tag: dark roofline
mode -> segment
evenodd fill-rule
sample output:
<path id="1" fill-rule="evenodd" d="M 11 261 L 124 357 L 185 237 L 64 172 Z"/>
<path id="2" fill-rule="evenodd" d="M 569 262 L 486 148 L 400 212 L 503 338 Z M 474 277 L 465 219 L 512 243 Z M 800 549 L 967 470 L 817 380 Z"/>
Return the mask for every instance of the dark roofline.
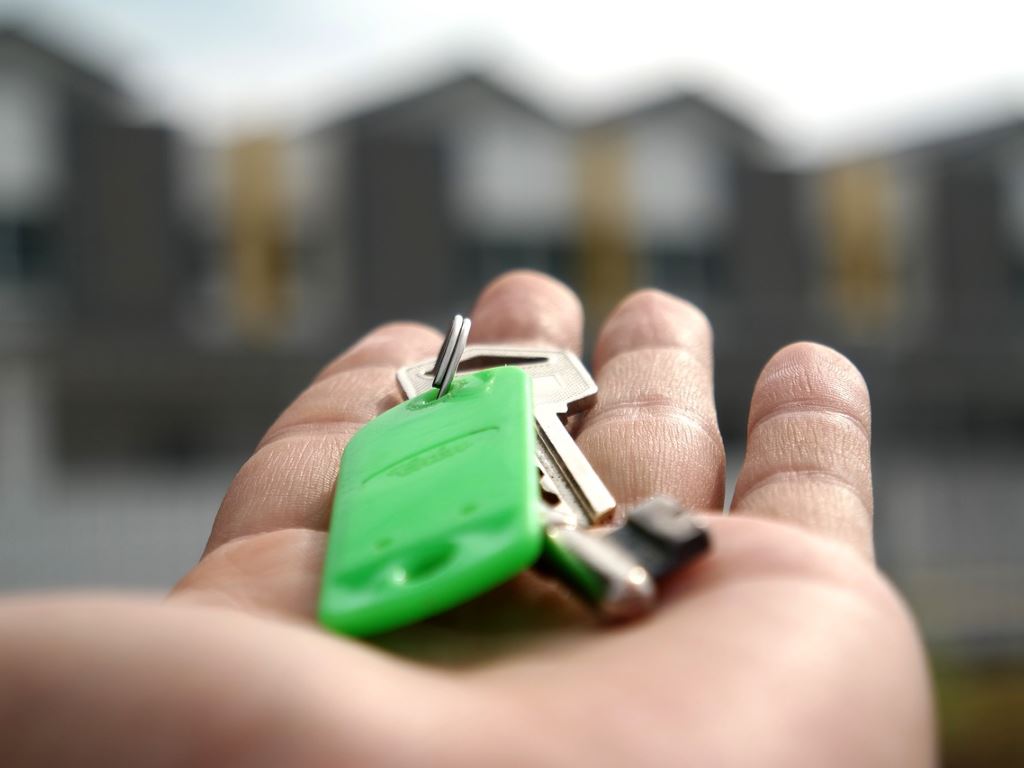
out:
<path id="1" fill-rule="evenodd" d="M 345 111 L 339 116 L 324 122 L 314 133 L 331 130 L 340 127 L 380 119 L 391 113 L 415 107 L 466 85 L 478 86 L 491 93 L 507 104 L 553 126 L 568 127 L 565 123 L 524 95 L 477 68 L 470 67 L 450 71 L 438 77 L 402 89 L 385 97 L 375 99 L 365 104 Z"/>
<path id="2" fill-rule="evenodd" d="M 955 153 L 977 147 L 987 147 L 1004 139 L 1016 135 L 1024 135 L 1024 117 L 1012 113 L 1000 118 L 980 122 L 973 125 L 961 125 L 952 127 L 892 148 L 881 154 L 892 157 L 909 157 L 921 154 L 932 154 Z"/>
<path id="3" fill-rule="evenodd" d="M 1024 117 L 1008 114 L 1000 118 L 979 121 L 973 124 L 963 124 L 926 132 L 915 130 L 895 140 L 885 137 L 866 141 L 857 146 L 833 151 L 824 156 L 805 163 L 800 169 L 810 171 L 824 171 L 864 163 L 909 160 L 924 156 L 953 157 L 971 153 L 974 149 L 983 150 L 1014 136 L 1024 136 Z"/>
<path id="4" fill-rule="evenodd" d="M 125 93 L 120 83 L 106 74 L 91 62 L 87 62 L 79 55 L 68 52 L 64 47 L 34 30 L 29 32 L 23 25 L 0 24 L 0 49 L 10 46 L 21 47 L 27 50 L 33 55 L 76 77 L 86 81 L 93 87 L 109 93 L 112 97 L 121 98 Z"/>
<path id="5" fill-rule="evenodd" d="M 724 106 L 717 100 L 695 90 L 677 89 L 660 93 L 654 97 L 620 109 L 580 126 L 587 130 L 598 130 L 617 127 L 627 122 L 653 118 L 679 108 L 690 108 L 710 114 L 753 143 L 768 144 L 767 138 L 762 132 L 732 110 Z"/>

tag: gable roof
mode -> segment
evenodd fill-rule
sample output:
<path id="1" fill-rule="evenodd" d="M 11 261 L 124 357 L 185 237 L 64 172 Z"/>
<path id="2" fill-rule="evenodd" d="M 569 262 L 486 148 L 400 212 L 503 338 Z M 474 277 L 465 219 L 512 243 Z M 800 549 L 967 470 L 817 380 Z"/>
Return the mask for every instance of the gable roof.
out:
<path id="1" fill-rule="evenodd" d="M 678 89 L 662 93 L 651 99 L 624 108 L 582 126 L 586 130 L 599 130 L 617 128 L 629 123 L 651 120 L 680 111 L 695 111 L 707 115 L 715 122 L 723 126 L 742 144 L 752 149 L 763 150 L 769 148 L 769 140 L 751 122 L 711 97 L 694 90 Z"/>
<path id="2" fill-rule="evenodd" d="M 322 126 L 327 130 L 349 125 L 364 125 L 396 117 L 406 111 L 413 111 L 434 101 L 439 101 L 462 91 L 477 89 L 488 94 L 500 102 L 553 126 L 566 127 L 562 122 L 543 109 L 535 102 L 478 69 L 470 68 L 451 71 L 438 78 L 406 88 L 389 96 L 346 111 Z"/>

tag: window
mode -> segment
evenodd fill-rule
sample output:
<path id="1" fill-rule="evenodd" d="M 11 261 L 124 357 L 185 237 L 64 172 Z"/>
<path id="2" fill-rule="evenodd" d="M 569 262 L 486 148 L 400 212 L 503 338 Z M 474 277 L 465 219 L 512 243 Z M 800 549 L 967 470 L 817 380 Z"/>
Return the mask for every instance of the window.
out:
<path id="1" fill-rule="evenodd" d="M 30 221 L 22 219 L 0 219 L 0 279 L 22 281 L 36 280 L 47 276 L 52 267 L 50 255 L 48 227 L 40 221 Z"/>

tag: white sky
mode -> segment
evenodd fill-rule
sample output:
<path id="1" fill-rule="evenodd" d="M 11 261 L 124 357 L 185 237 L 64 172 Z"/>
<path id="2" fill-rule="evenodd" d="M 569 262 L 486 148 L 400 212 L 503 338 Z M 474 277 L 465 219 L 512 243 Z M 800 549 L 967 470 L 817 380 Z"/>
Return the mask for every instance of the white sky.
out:
<path id="1" fill-rule="evenodd" d="M 776 136 L 811 153 L 897 132 L 912 132 L 923 122 L 971 120 L 1024 107 L 1024 2 L 827 1 L 642 0 L 602 5 L 599 0 L 486 2 L 482 0 L 337 0 L 6 0 L 18 14 L 111 62 L 151 111 L 214 137 L 252 125 L 295 128 L 427 72 L 440 73 L 453 64 L 478 63 L 566 115 L 588 115 L 635 101 L 665 85 L 699 87 L 740 108 Z"/>

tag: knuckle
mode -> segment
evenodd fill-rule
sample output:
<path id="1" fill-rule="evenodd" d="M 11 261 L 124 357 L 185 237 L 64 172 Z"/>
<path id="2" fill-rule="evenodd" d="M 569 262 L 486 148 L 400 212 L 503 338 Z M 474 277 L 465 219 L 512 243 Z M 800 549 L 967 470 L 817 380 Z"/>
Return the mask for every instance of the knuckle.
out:
<path id="1" fill-rule="evenodd" d="M 318 469 L 325 466 L 336 468 L 341 455 L 352 434 L 359 429 L 360 424 L 348 424 L 346 429 L 339 429 L 329 433 L 300 428 L 279 435 L 277 439 L 261 444 L 241 467 L 235 477 L 228 492 L 228 497 L 240 488 L 244 488 L 251 493 L 253 486 L 270 491 L 277 489 L 276 495 L 319 477 Z"/>
<path id="2" fill-rule="evenodd" d="M 336 413 L 331 416 L 317 415 L 298 416 L 287 420 L 281 419 L 270 428 L 257 446 L 256 451 L 246 464 L 256 459 L 258 454 L 282 444 L 297 442 L 311 444 L 320 442 L 326 437 L 343 437 L 349 440 L 370 418 L 361 413 Z"/>
<path id="3" fill-rule="evenodd" d="M 751 402 L 748 433 L 752 433 L 760 424 L 781 415 L 823 414 L 843 417 L 855 423 L 866 436 L 870 439 L 871 421 L 870 397 L 866 383 L 856 366 L 840 353 L 826 346 L 811 342 L 798 342 L 784 347 L 769 360 L 758 379 Z"/>
<path id="4" fill-rule="evenodd" d="M 689 395 L 686 385 L 699 383 L 706 386 L 709 382 L 706 363 L 692 348 L 684 346 L 652 344 L 643 346 L 621 349 L 607 364 L 601 375 L 603 379 L 627 382 L 632 391 L 653 391 L 663 396 L 681 399 Z"/>
<path id="5" fill-rule="evenodd" d="M 333 426 L 346 427 L 351 424 L 363 424 L 379 413 L 401 402 L 393 368 L 385 365 L 368 365 L 363 367 L 326 371 L 304 390 L 300 395 L 273 423 L 259 445 L 274 441 L 281 433 L 291 433 L 302 426 L 312 430 L 323 430 Z"/>
<path id="6" fill-rule="evenodd" d="M 608 361 L 620 355 L 645 348 L 670 348 L 687 350 L 697 355 L 705 367 L 710 368 L 711 364 L 713 335 L 711 325 L 704 313 L 691 303 L 655 289 L 645 289 L 629 295 L 612 312 L 598 341 L 594 356 L 595 364 L 600 368 Z"/>
<path id="7" fill-rule="evenodd" d="M 676 404 L 689 407 L 714 422 L 715 408 L 712 383 L 706 361 L 690 348 L 671 346 L 650 346 L 643 348 L 622 350 L 606 361 L 599 375 L 601 390 L 598 401 L 598 408 L 620 402 L 629 402 L 643 405 Z"/>
<path id="8" fill-rule="evenodd" d="M 660 428 L 670 428 L 677 434 L 681 433 L 686 443 L 705 442 L 715 448 L 715 452 L 724 456 L 724 445 L 715 419 L 700 409 L 683 404 L 670 398 L 658 398 L 652 394 L 625 402 L 609 403 L 597 410 L 586 422 L 580 436 L 581 440 L 598 430 L 617 435 L 624 435 L 639 431 L 649 434 L 652 421 Z"/>
<path id="9" fill-rule="evenodd" d="M 853 477 L 851 473 L 837 467 L 831 467 L 827 466 L 805 466 L 773 467 L 761 472 L 750 472 L 743 477 L 736 490 L 736 508 L 744 508 L 755 502 L 758 494 L 773 488 L 801 489 L 803 497 L 811 492 L 817 500 L 828 498 L 822 493 L 825 488 L 845 494 L 856 501 L 857 508 L 860 513 L 870 518 L 873 508 L 873 499 L 863 491 L 864 479 Z"/>
<path id="10" fill-rule="evenodd" d="M 297 526 L 324 529 L 329 512 L 329 504 L 341 455 L 351 435 L 332 433 L 316 433 L 305 430 L 288 434 L 258 447 L 236 474 L 222 502 L 206 549 L 207 553 L 238 536 Z"/>
<path id="11" fill-rule="evenodd" d="M 760 418 L 749 435 L 747 454 L 736 488 L 735 504 L 739 507 L 764 504 L 766 499 L 780 496 L 800 501 L 799 507 L 815 499 L 821 503 L 839 494 L 858 499 L 858 508 L 870 514 L 872 507 L 869 438 L 861 425 L 846 414 L 831 410 L 808 410 L 804 405 L 791 408 L 782 407 Z M 848 508 L 844 501 L 827 507 Z"/>

